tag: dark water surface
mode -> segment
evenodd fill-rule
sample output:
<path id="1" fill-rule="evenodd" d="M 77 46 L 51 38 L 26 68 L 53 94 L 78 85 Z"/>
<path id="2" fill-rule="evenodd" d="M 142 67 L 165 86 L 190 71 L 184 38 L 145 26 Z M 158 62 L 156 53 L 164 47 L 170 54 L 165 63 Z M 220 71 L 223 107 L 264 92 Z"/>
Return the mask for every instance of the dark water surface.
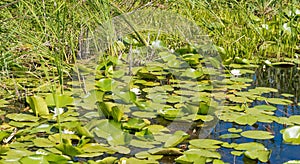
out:
<path id="1" fill-rule="evenodd" d="M 292 115 L 300 115 L 300 107 L 296 105 L 300 100 L 300 71 L 295 68 L 277 68 L 271 67 L 266 69 L 258 68 L 252 78 L 254 80 L 251 87 L 270 87 L 278 89 L 279 93 L 270 93 L 263 96 L 270 97 L 278 97 L 285 98 L 280 94 L 285 93 L 289 93 L 295 96 L 287 99 L 293 100 L 294 104 L 290 106 L 276 105 L 277 109 L 275 113 L 276 116 L 281 116 L 288 117 Z M 211 134 L 211 138 L 218 139 L 220 135 L 227 133 L 227 129 L 232 127 L 239 128 L 246 130 L 256 129 L 260 130 L 264 130 L 269 129 L 273 132 L 275 137 L 269 140 L 262 140 L 248 139 L 243 137 L 236 139 L 228 139 L 222 140 L 232 143 L 259 142 L 266 146 L 268 149 L 272 150 L 270 161 L 267 163 L 277 164 L 286 162 L 290 160 L 300 160 L 300 146 L 287 144 L 283 141 L 281 132 L 279 131 L 287 127 L 287 126 L 274 122 L 270 124 L 262 123 L 258 123 L 254 126 L 243 126 L 231 123 L 220 121 Z M 230 149 L 221 148 L 219 151 L 222 155 L 222 160 L 229 163 L 261 163 L 257 161 L 248 161 L 244 156 L 236 157 L 230 154 Z M 262 102 L 253 102 L 252 105 L 253 106 L 266 103 Z"/>

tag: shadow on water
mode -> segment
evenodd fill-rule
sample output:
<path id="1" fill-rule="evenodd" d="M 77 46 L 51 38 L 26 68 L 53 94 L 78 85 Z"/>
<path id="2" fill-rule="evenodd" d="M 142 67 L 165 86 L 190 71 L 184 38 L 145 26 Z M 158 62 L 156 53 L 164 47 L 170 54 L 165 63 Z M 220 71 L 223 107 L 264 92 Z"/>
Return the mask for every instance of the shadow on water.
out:
<path id="1" fill-rule="evenodd" d="M 286 93 L 294 95 L 294 97 L 286 98 L 293 101 L 295 103 L 289 106 L 276 105 L 277 109 L 275 115 L 279 117 L 288 117 L 292 115 L 300 115 L 300 107 L 296 105 L 300 100 L 300 70 L 294 67 L 292 68 L 280 68 L 271 67 L 267 68 L 258 68 L 252 78 L 254 80 L 250 88 L 259 87 L 269 87 L 278 89 L 277 93 L 264 94 L 265 97 L 274 97 L 285 98 L 280 94 Z M 286 162 L 290 160 L 299 160 L 300 146 L 292 145 L 284 143 L 280 131 L 288 126 L 282 125 L 275 122 L 270 124 L 264 123 L 257 123 L 252 126 L 242 126 L 237 124 L 220 121 L 216 127 L 210 137 L 218 140 L 220 135 L 227 133 L 227 129 L 232 127 L 239 128 L 246 130 L 266 130 L 270 131 L 274 134 L 275 138 L 268 140 L 262 140 L 248 139 L 243 137 L 236 139 L 228 139 L 222 140 L 230 143 L 259 142 L 265 145 L 268 149 L 272 150 L 271 158 L 268 163 L 276 164 Z M 222 158 L 225 162 L 234 163 L 261 163 L 257 161 L 247 161 L 244 156 L 239 157 L 235 157 L 230 154 L 231 149 L 225 149 L 223 148 L 218 151 L 222 154 Z M 256 101 L 251 104 L 251 106 L 263 104 L 266 102 Z"/>

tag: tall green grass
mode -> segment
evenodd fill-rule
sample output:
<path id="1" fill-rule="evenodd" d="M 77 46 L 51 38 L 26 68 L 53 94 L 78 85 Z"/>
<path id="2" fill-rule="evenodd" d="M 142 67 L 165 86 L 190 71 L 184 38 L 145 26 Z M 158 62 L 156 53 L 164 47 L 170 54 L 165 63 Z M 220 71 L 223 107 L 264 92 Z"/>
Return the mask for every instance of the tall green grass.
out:
<path id="1" fill-rule="evenodd" d="M 195 0 L 161 0 L 157 1 L 119 0 L 71 0 L 67 1 L 63 0 L 5 0 L 0 2 L 0 61 L 1 81 L 6 84 L 7 89 L 1 89 L 0 94 L 6 93 L 11 89 L 10 94 L 23 90 L 29 90 L 23 81 L 24 85 L 17 81 L 16 85 L 10 82 L 12 79 L 18 77 L 27 77 L 28 83 L 30 78 L 37 79 L 36 88 L 30 90 L 32 91 L 42 92 L 46 90 L 58 92 L 63 92 L 64 78 L 69 75 L 71 65 L 76 63 L 76 57 L 81 51 L 82 41 L 87 30 L 89 35 L 93 35 L 93 31 L 104 22 L 120 14 L 149 7 L 165 10 L 171 10 L 178 13 L 187 18 L 195 21 L 211 38 L 224 60 L 239 57 L 249 59 L 262 59 L 273 58 L 278 61 L 286 57 L 293 58 L 297 52 L 299 55 L 300 26 L 299 24 L 300 14 L 295 14 L 295 10 L 300 10 L 300 6 L 297 0 L 252 0 L 248 1 L 244 0 L 205 0 L 201 1 Z M 161 35 L 160 40 L 169 44 L 180 46 L 180 40 L 176 35 L 170 36 Z M 111 50 L 113 53 L 115 47 L 112 44 Z M 45 74 L 49 74 L 50 79 L 46 78 Z M 148 34 L 140 34 L 145 38 Z"/>

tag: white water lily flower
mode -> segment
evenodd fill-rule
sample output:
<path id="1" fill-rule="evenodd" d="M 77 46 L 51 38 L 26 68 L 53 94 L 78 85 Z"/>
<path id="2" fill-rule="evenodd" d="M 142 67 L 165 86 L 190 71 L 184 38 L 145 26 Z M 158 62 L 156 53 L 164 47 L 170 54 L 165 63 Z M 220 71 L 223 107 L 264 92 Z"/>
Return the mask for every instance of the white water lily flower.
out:
<path id="1" fill-rule="evenodd" d="M 128 162 L 126 160 L 122 160 L 121 164 L 126 164 Z"/>
<path id="2" fill-rule="evenodd" d="M 151 45 L 152 47 L 158 49 L 158 48 L 162 48 L 161 43 L 161 41 L 159 40 L 155 40 L 157 41 L 153 41 Z"/>
<path id="3" fill-rule="evenodd" d="M 37 149 L 36 154 L 43 155 L 47 155 L 47 153 L 43 151 L 39 150 L 38 151 Z"/>
<path id="4" fill-rule="evenodd" d="M 265 60 L 265 64 L 270 65 L 272 64 L 269 60 Z"/>
<path id="5" fill-rule="evenodd" d="M 231 70 L 231 74 L 235 76 L 240 76 L 241 75 L 240 70 L 236 69 L 232 69 L 234 70 Z"/>
<path id="6" fill-rule="evenodd" d="M 65 129 L 61 132 L 64 134 L 74 134 L 75 132 L 74 131 L 70 131 L 67 129 Z"/>
<path id="7" fill-rule="evenodd" d="M 136 95 L 140 95 L 141 93 L 140 94 L 140 89 L 138 88 L 134 88 L 130 89 L 130 91 L 135 93 Z"/>
<path id="8" fill-rule="evenodd" d="M 266 24 L 263 24 L 261 25 L 262 27 L 263 28 L 267 30 L 269 29 L 269 26 Z"/>
<path id="9" fill-rule="evenodd" d="M 54 116 L 52 117 L 55 117 L 62 114 L 64 111 L 64 109 L 62 108 L 56 108 L 56 106 L 52 112 L 54 113 Z"/>

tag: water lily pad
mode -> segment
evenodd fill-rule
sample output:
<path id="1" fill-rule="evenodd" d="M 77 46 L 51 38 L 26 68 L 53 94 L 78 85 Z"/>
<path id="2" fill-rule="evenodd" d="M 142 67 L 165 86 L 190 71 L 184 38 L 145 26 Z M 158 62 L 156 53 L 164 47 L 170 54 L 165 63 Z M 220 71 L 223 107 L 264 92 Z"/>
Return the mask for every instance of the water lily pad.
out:
<path id="1" fill-rule="evenodd" d="M 24 163 L 37 164 L 41 164 L 41 163 L 45 164 L 49 164 L 49 163 L 44 155 L 36 154 L 34 155 L 32 155 L 24 157 L 21 159 L 20 158 L 20 162 L 26 164 Z"/>
<path id="2" fill-rule="evenodd" d="M 133 112 L 132 115 L 137 117 L 144 118 L 156 118 L 157 117 L 157 113 L 152 112 L 148 112 L 136 111 L 137 112 Z"/>
<path id="3" fill-rule="evenodd" d="M 280 105 L 288 105 L 294 103 L 290 100 L 278 98 L 267 98 L 266 100 L 268 103 Z"/>
<path id="4" fill-rule="evenodd" d="M 231 151 L 230 153 L 235 156 L 240 156 L 245 153 L 242 151 Z"/>
<path id="5" fill-rule="evenodd" d="M 26 98 L 27 103 L 29 104 L 31 109 L 33 110 L 36 115 L 42 115 L 46 116 L 49 115 L 49 112 L 46 101 L 41 97 L 37 96 L 30 96 Z"/>
<path id="6" fill-rule="evenodd" d="M 297 144 L 295 145 L 300 145 L 300 126 L 293 126 L 282 130 L 281 132 L 283 136 L 283 140 L 288 143 Z"/>
<path id="7" fill-rule="evenodd" d="M 296 124 L 300 125 L 300 115 L 293 115 L 289 117 L 288 120 L 289 121 Z"/>
<path id="8" fill-rule="evenodd" d="M 169 138 L 167 138 L 169 139 L 165 142 L 164 147 L 172 147 L 177 145 L 186 139 L 189 138 L 189 135 L 186 133 L 182 131 L 177 131 Z"/>
<path id="9" fill-rule="evenodd" d="M 149 153 L 155 155 L 172 155 L 177 156 L 175 155 L 179 156 L 177 155 L 182 155 L 182 153 L 181 149 L 177 148 L 156 148 L 148 150 Z"/>
<path id="10" fill-rule="evenodd" d="M 122 124 L 123 128 L 130 130 L 140 131 L 143 128 L 147 125 L 150 124 L 146 121 L 138 118 L 130 118 L 128 121 L 128 122 Z"/>
<path id="11" fill-rule="evenodd" d="M 164 155 L 153 155 L 146 151 L 142 151 L 135 154 L 135 156 L 136 158 L 143 159 L 158 160 L 164 157 L 162 156 Z"/>
<path id="12" fill-rule="evenodd" d="M 255 139 L 271 139 L 275 137 L 272 134 L 272 133 L 266 131 L 254 130 L 248 130 L 250 131 L 245 131 L 240 134 L 244 137 Z"/>
<path id="13" fill-rule="evenodd" d="M 242 129 L 230 128 L 229 127 L 228 132 L 235 133 L 239 133 L 243 131 Z"/>
<path id="14" fill-rule="evenodd" d="M 220 153 L 216 152 L 217 151 L 213 151 L 202 149 L 190 149 L 182 153 L 185 155 L 192 154 L 196 154 L 203 157 L 212 158 L 221 159 L 221 157 Z"/>
<path id="15" fill-rule="evenodd" d="M 188 163 L 189 164 L 197 163 L 202 164 L 206 163 L 206 159 L 208 158 L 201 156 L 198 155 L 200 154 L 185 154 L 175 159 L 176 164 L 177 163 L 186 164 Z"/>
<path id="16" fill-rule="evenodd" d="M 240 138 L 241 136 L 238 134 L 222 134 L 224 135 L 220 135 L 219 138 L 224 139 L 236 138 Z"/>
<path id="17" fill-rule="evenodd" d="M 266 111 L 273 111 L 277 110 L 277 108 L 271 105 L 257 105 L 253 107 L 253 108 Z"/>
<path id="18" fill-rule="evenodd" d="M 267 162 L 269 160 L 271 153 L 271 151 L 265 150 L 249 150 L 245 152 L 244 155 L 251 159 L 257 159 L 262 162 Z"/>
<path id="19" fill-rule="evenodd" d="M 35 146 L 40 147 L 51 147 L 55 146 L 55 143 L 51 142 L 49 139 L 45 138 L 36 138 L 31 141 L 33 142 Z"/>
<path id="20" fill-rule="evenodd" d="M 289 160 L 289 161 L 282 163 L 285 164 L 300 164 L 300 160 Z"/>
<path id="21" fill-rule="evenodd" d="M 0 102 L 0 107 L 4 107 L 8 105 L 6 104 L 9 104 L 9 102 L 3 99 L 1 99 Z"/>
<path id="22" fill-rule="evenodd" d="M 152 160 L 142 160 L 131 157 L 132 158 L 122 158 L 120 159 L 120 163 L 137 164 L 159 164 L 159 162 Z"/>
<path id="23" fill-rule="evenodd" d="M 133 139 L 132 141 L 131 139 L 130 145 L 135 146 L 133 147 L 144 148 L 154 148 L 155 146 L 150 142 L 138 140 Z"/>
<path id="24" fill-rule="evenodd" d="M 46 98 L 46 100 L 45 100 L 48 106 L 54 106 L 59 108 L 66 107 L 68 105 L 72 105 L 73 103 L 73 98 L 67 95 L 55 94 L 49 94 Z"/>
<path id="25" fill-rule="evenodd" d="M 81 150 L 87 153 L 100 153 L 107 152 L 105 153 L 112 154 L 116 152 L 116 151 L 112 149 L 101 144 L 95 143 L 90 143 L 83 145 L 81 148 Z"/>
<path id="26" fill-rule="evenodd" d="M 23 114 L 19 113 L 21 114 L 13 113 L 15 114 L 7 114 L 6 117 L 15 121 L 26 121 L 35 122 L 39 120 L 39 118 L 35 116 L 28 114 Z"/>
<path id="27" fill-rule="evenodd" d="M 211 139 L 194 139 L 188 142 L 190 143 L 190 144 L 198 148 L 211 149 L 216 149 L 220 148 L 220 145 L 224 142 L 220 141 Z"/>
<path id="28" fill-rule="evenodd" d="M 235 146 L 234 147 L 235 150 L 265 150 L 265 148 L 263 144 L 255 142 L 247 142 L 249 143 L 244 143 L 238 144 Z"/>
<path id="29" fill-rule="evenodd" d="M 249 115 L 243 115 L 239 117 L 238 117 L 233 121 L 236 123 L 242 125 L 247 125 L 245 124 L 251 125 L 255 124 L 257 122 L 257 118 L 255 116 Z"/>
<path id="30" fill-rule="evenodd" d="M 107 78 L 102 78 L 104 79 L 100 79 L 96 84 L 96 86 L 100 88 L 100 90 L 105 91 L 103 92 L 111 91 L 113 87 L 114 89 L 116 85 L 116 84 L 114 80 Z"/>

